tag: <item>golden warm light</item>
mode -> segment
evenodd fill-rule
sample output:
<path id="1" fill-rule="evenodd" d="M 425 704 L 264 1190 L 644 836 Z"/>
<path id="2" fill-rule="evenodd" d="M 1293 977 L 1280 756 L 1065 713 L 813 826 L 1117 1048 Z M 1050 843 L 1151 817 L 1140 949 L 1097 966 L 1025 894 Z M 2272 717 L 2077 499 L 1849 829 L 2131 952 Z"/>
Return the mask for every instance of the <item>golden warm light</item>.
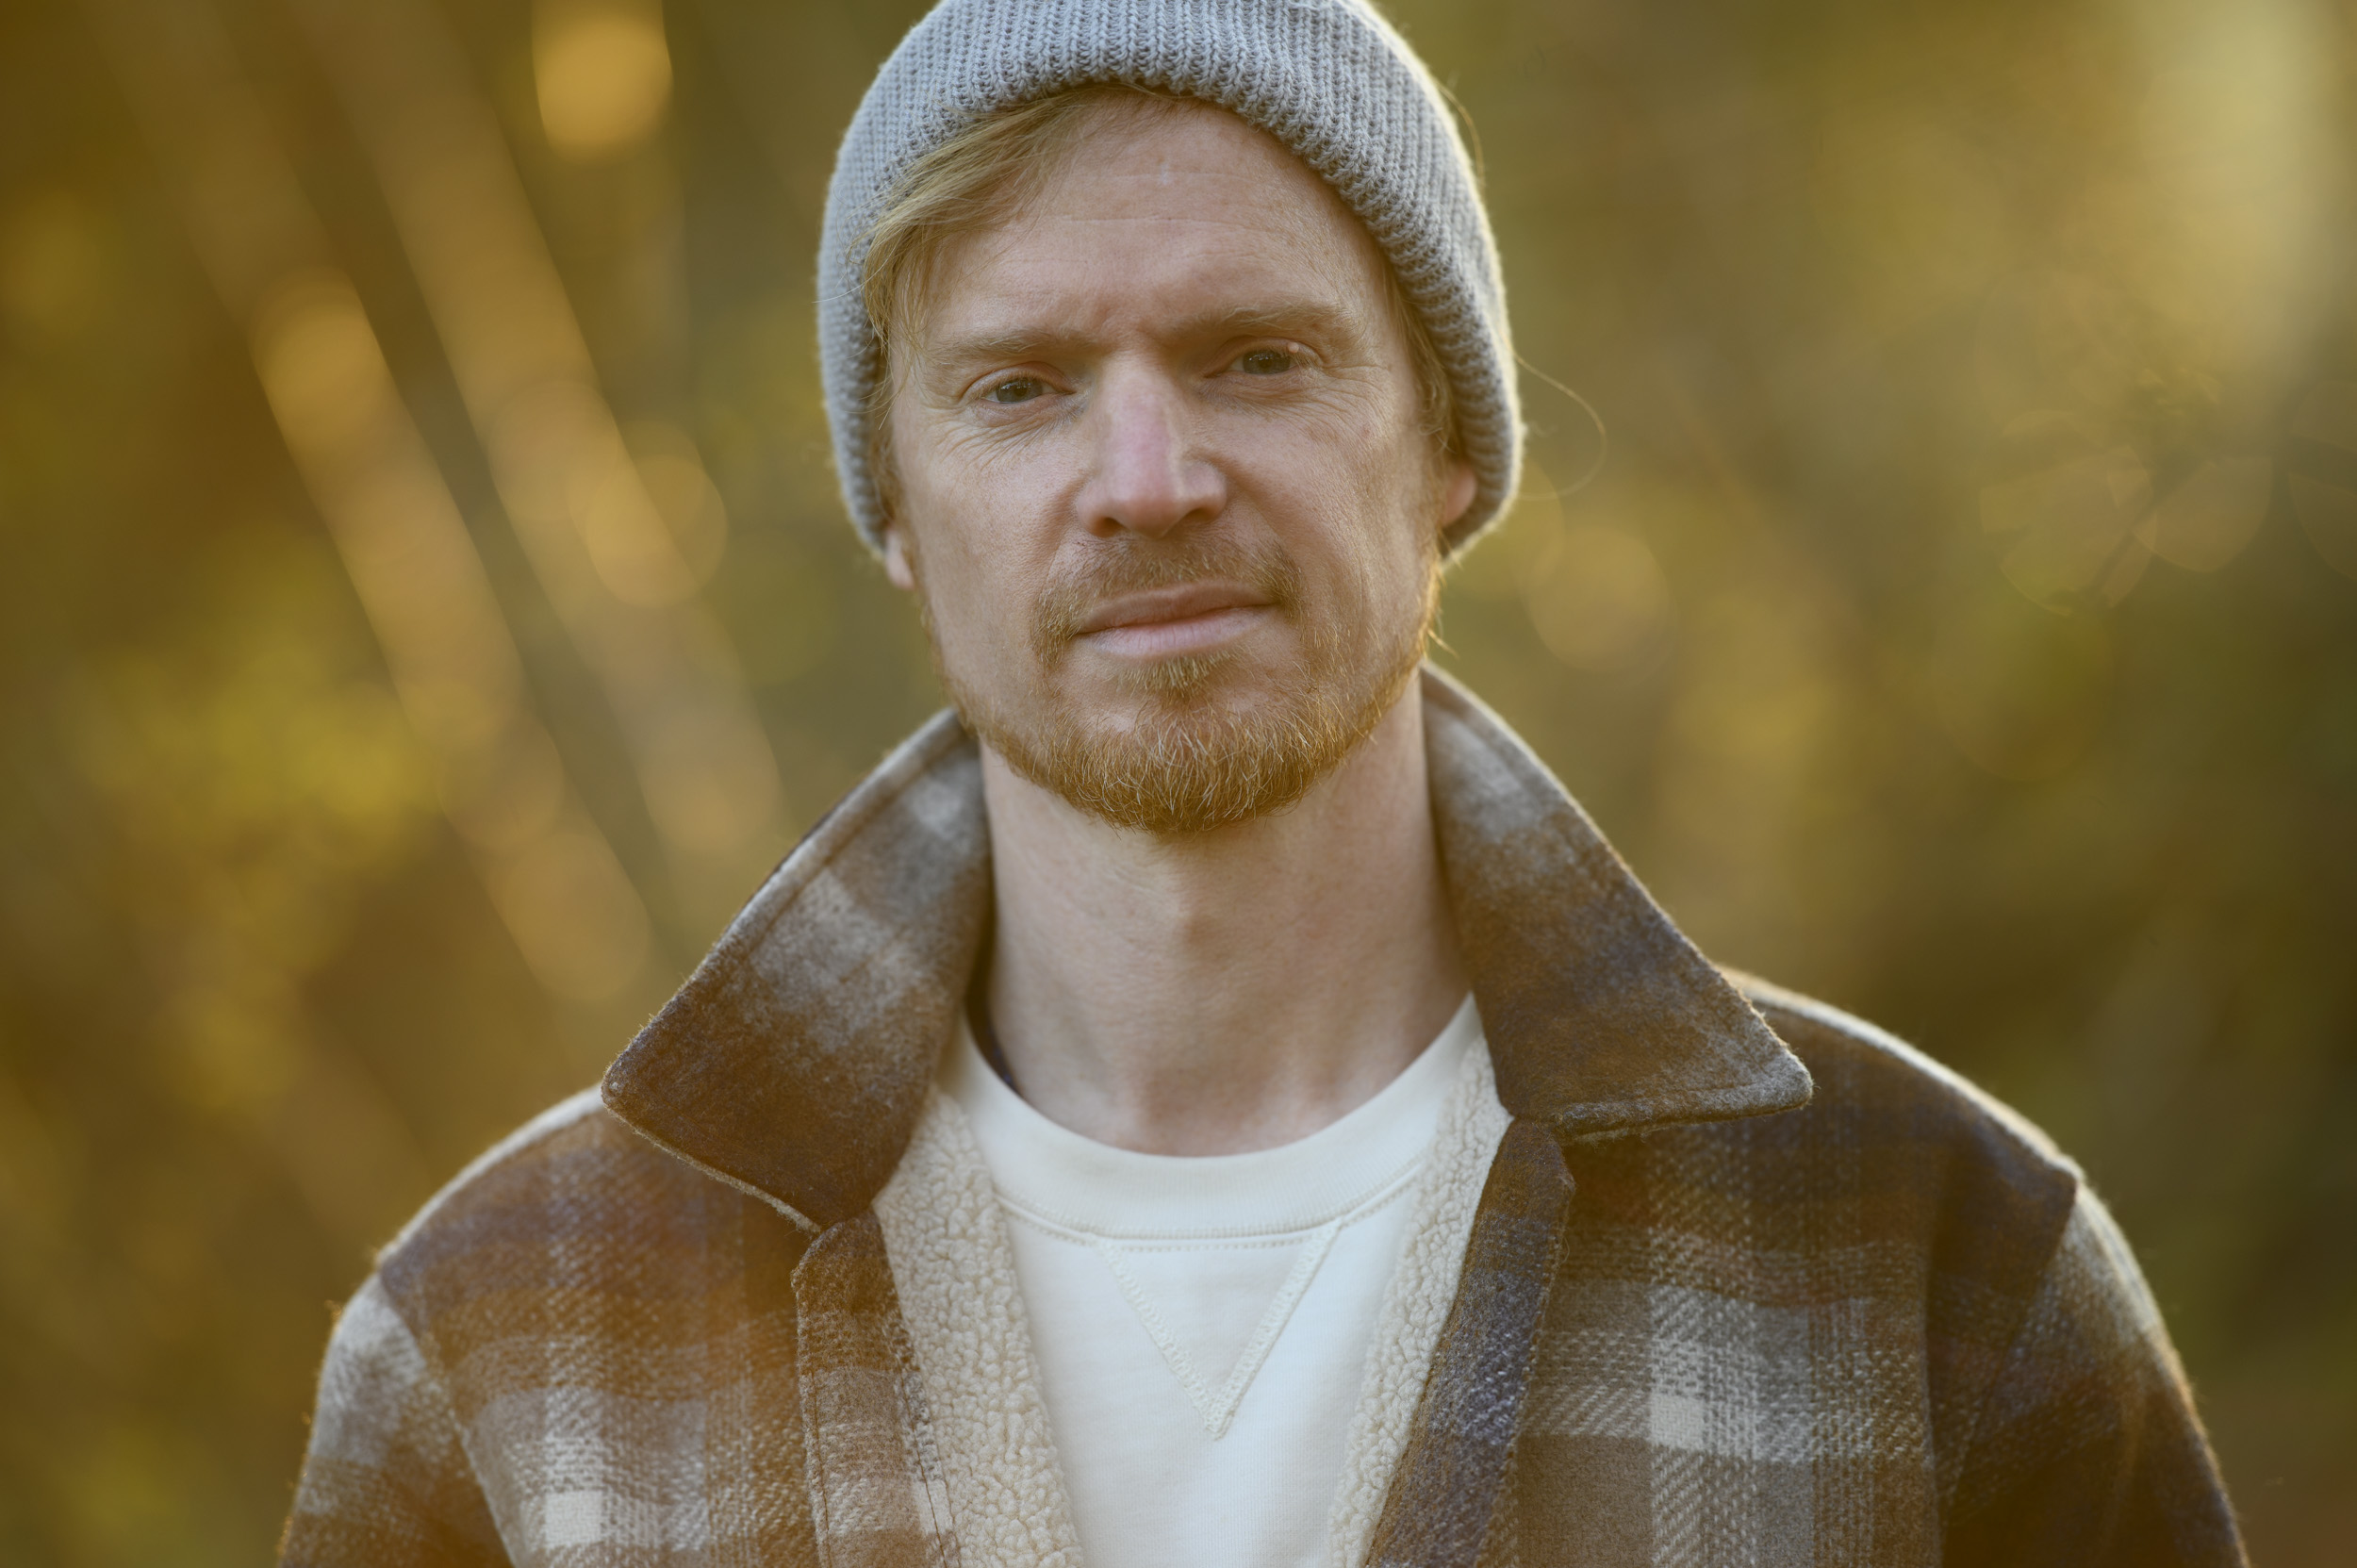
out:
<path id="1" fill-rule="evenodd" d="M 10 14 L 0 61 L 14 139 L 0 200 L 0 1560 L 39 1565 L 267 1560 L 284 1515 L 328 1318 L 398 1225 L 492 1139 L 597 1077 L 797 837 L 940 701 L 922 632 L 843 520 L 815 368 L 813 260 L 828 165 L 872 72 L 924 9 L 912 0 L 77 0 Z M 2357 37 L 2329 0 L 1926 0 L 1911 5 L 1381 0 L 1478 126 L 1534 457 L 1510 514 L 1444 577 L 1437 658 L 1526 736 L 1705 953 L 1871 1015 L 2020 1107 L 2084 1163 L 2149 1266 L 2262 1563 L 2323 1568 L 2357 1558 L 2357 1198 L 2347 1137 L 2357 1114 Z"/>
<path id="2" fill-rule="evenodd" d="M 658 0 L 539 0 L 535 15 L 534 64 L 541 123 L 551 145 L 567 157 L 586 161 L 607 157 L 643 140 L 660 124 L 671 92 L 671 67 Z"/>
<path id="3" fill-rule="evenodd" d="M 602 837 L 584 823 L 567 823 L 525 840 L 514 852 L 500 857 L 489 877 L 490 895 L 535 974 L 551 992 L 569 999 L 593 1002 L 626 989 L 647 952 L 650 933 L 642 907 Z"/>
<path id="4" fill-rule="evenodd" d="M 2024 595 L 2042 605 L 2066 606 L 2083 595 L 2114 604 L 2133 589 L 2151 555 L 2149 530 L 2139 529 L 2152 501 L 2150 477 L 2133 447 L 2119 446 L 1985 489 L 1981 497 L 1983 527 L 2006 540 L 2000 568 Z"/>
<path id="5" fill-rule="evenodd" d="M 670 535 L 675 552 L 698 586 L 709 582 L 724 556 L 730 533 L 726 503 L 710 476 L 693 439 L 678 427 L 660 421 L 640 421 L 625 431 L 625 439 L 646 493 Z"/>
<path id="6" fill-rule="evenodd" d="M 359 300 L 345 278 L 317 272 L 295 274 L 265 302 L 255 326 L 255 356 L 264 386 L 293 454 L 303 465 L 381 640 L 411 722 L 439 758 L 442 800 L 453 822 L 482 854 L 491 897 L 528 965 L 552 994 L 579 1001 L 610 997 L 632 982 L 648 949 L 649 931 L 641 901 L 603 837 L 569 800 L 562 767 L 538 723 L 520 710 L 519 668 L 486 578 L 448 493 L 405 413 Z"/>
<path id="7" fill-rule="evenodd" d="M 697 594 L 702 579 L 690 548 L 717 566 L 713 519 L 685 514 L 676 525 L 661 508 L 606 394 L 590 346 L 494 110 L 459 68 L 421 0 L 390 0 L 371 16 L 375 35 L 330 34 L 327 61 L 344 87 L 359 131 L 506 515 L 546 600 L 605 697 L 633 766 L 637 792 L 666 851 L 671 896 L 708 919 L 724 916 L 742 895 L 736 867 L 782 850 L 783 791 L 728 633 Z M 536 9 L 536 41 L 590 16 L 635 16 L 660 39 L 659 10 Z M 678 475 L 666 480 L 678 505 Z"/>
<path id="8" fill-rule="evenodd" d="M 1672 610 L 1669 586 L 1655 557 L 1642 541 L 1625 531 L 1586 524 L 1563 530 L 1532 562 L 1525 590 L 1534 630 L 1548 650 L 1573 668 L 1607 672 L 1635 662 L 1658 643 L 1669 627 Z"/>

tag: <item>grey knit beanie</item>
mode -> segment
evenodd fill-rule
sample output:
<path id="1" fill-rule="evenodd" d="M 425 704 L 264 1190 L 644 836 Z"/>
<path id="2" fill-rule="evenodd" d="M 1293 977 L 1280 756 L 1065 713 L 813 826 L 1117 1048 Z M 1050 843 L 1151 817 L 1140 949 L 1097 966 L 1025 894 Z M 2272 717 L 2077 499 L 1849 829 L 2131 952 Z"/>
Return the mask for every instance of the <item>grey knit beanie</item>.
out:
<path id="1" fill-rule="evenodd" d="M 1267 132 L 1326 180 L 1367 226 L 1426 324 L 1449 376 L 1462 450 L 1477 474 L 1476 498 L 1445 541 L 1453 552 L 1493 518 L 1514 491 L 1522 439 L 1502 280 L 1474 171 L 1437 86 L 1404 41 L 1362 0 L 944 0 L 904 38 L 866 93 L 840 148 L 826 207 L 818 268 L 818 334 L 824 388 L 838 473 L 852 520 L 871 548 L 881 548 L 881 507 L 869 466 L 868 391 L 883 366 L 861 287 L 869 232 L 892 189 L 915 160 L 978 117 L 1073 87 L 1113 82 L 1209 100 Z"/>

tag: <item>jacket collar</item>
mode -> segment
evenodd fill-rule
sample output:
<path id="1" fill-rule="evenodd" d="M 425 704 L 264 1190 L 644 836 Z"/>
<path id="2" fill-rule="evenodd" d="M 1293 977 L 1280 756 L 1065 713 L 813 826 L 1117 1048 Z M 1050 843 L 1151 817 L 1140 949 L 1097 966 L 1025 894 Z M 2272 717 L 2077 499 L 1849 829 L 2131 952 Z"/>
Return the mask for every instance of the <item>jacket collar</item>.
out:
<path id="1" fill-rule="evenodd" d="M 947 712 L 902 745 L 814 829 L 762 886 L 690 979 L 607 1071 L 604 1103 L 652 1141 L 818 1230 L 860 1213 L 887 1181 L 913 1135 L 941 1048 L 979 953 L 991 909 L 990 854 L 978 747 Z M 1811 1089 L 1805 1068 L 1656 904 L 1577 805 L 1505 723 L 1454 681 L 1427 666 L 1423 678 L 1431 795 L 1444 872 L 1506 1109 L 1565 1138 L 1771 1113 L 1805 1104 Z"/>

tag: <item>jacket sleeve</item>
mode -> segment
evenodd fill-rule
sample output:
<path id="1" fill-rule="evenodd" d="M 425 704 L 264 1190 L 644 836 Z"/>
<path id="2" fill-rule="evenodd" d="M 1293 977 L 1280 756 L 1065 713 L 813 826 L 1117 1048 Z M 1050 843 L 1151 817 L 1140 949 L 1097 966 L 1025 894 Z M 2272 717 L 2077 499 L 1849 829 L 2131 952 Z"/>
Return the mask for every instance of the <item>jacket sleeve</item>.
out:
<path id="1" fill-rule="evenodd" d="M 301 1480 L 279 1552 L 283 1565 L 501 1565 L 509 1561 L 460 1439 L 460 1428 L 445 1391 L 377 1279 L 372 1277 L 346 1307 L 330 1340 Z"/>
<path id="2" fill-rule="evenodd" d="M 2179 1564 L 2243 1568 L 2247 1561 L 2225 1490 L 2180 1364 L 2139 1268 L 2110 1214 L 2083 1184 L 2059 1244 L 1982 1408 L 1950 1508 L 1944 1561 L 1957 1565 L 2154 1568 Z"/>

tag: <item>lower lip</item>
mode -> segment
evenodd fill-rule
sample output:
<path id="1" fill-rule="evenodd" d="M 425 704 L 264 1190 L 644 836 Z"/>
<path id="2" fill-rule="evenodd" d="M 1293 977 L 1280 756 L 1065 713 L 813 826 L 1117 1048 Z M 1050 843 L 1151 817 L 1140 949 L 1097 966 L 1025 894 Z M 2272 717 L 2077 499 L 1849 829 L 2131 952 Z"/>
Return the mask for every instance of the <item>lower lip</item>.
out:
<path id="1" fill-rule="evenodd" d="M 1144 660 L 1201 653 L 1216 649 L 1245 635 L 1266 611 L 1265 606 L 1234 606 L 1169 620 L 1129 623 L 1082 635 L 1080 642 L 1116 657 Z"/>

